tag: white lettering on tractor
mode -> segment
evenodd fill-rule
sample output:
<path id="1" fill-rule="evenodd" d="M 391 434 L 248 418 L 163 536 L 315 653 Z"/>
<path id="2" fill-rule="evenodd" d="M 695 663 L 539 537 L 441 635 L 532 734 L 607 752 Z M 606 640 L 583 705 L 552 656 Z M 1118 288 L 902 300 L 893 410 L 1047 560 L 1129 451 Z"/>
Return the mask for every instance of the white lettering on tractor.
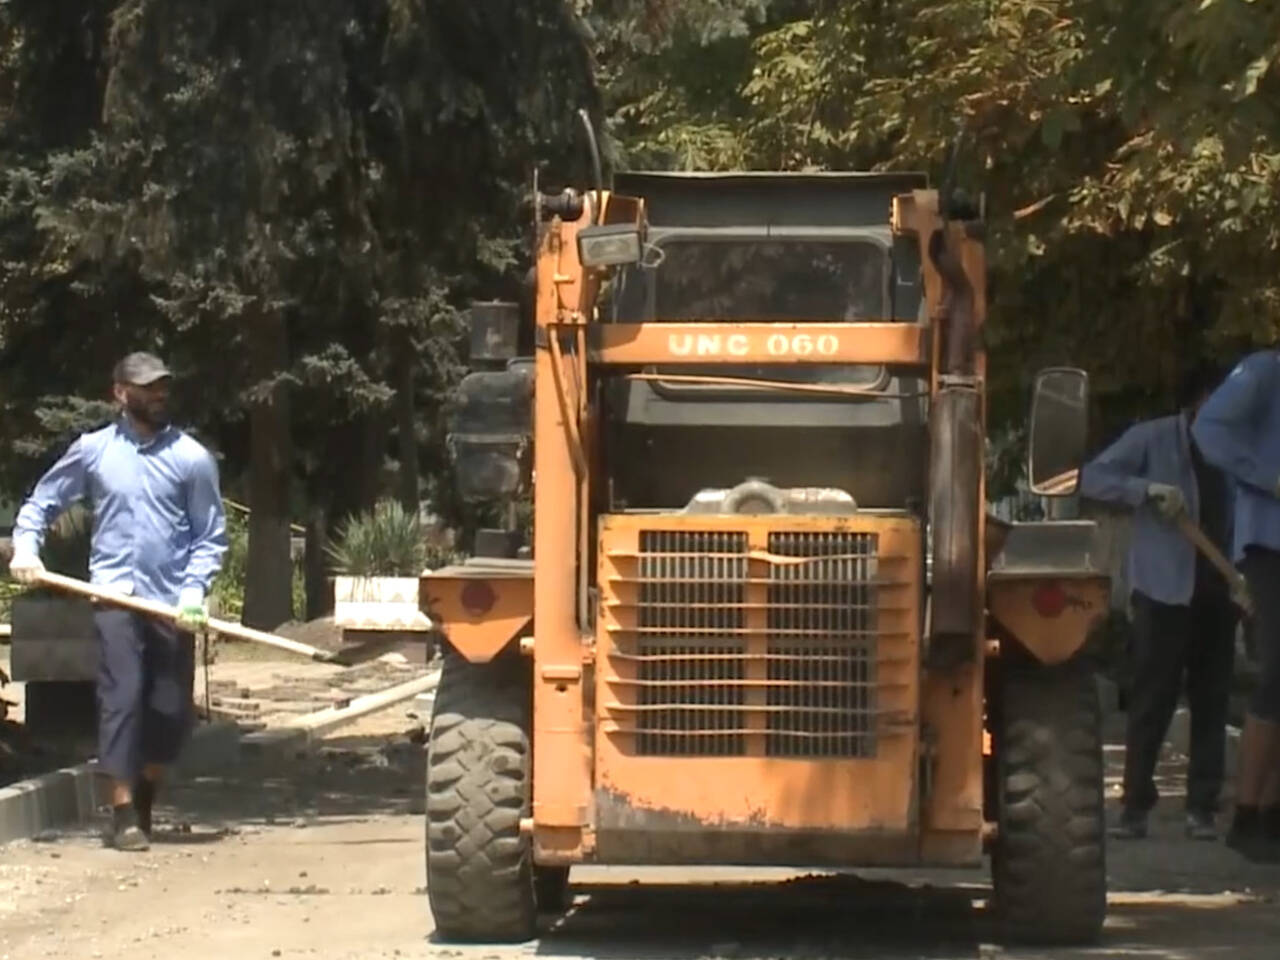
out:
<path id="1" fill-rule="evenodd" d="M 719 334 L 699 334 L 697 337 L 697 344 L 696 351 L 698 356 L 714 356 L 718 355 L 722 352 L 721 337 Z"/>
<path id="2" fill-rule="evenodd" d="M 766 342 L 766 349 L 771 356 L 787 356 L 804 357 L 816 354 L 823 356 L 833 356 L 839 352 L 839 340 L 834 334 L 824 334 L 817 337 L 801 332 L 793 335 L 775 334 L 771 335 Z"/>
<path id="3" fill-rule="evenodd" d="M 725 335 L 714 333 L 674 333 L 668 335 L 668 351 L 673 356 L 689 356 L 712 357 L 724 355 L 746 358 L 759 352 L 759 342 L 754 343 L 748 334 L 736 333 Z M 816 336 L 806 333 L 783 334 L 775 332 L 764 339 L 764 352 L 773 357 L 835 356 L 840 350 L 840 340 L 836 334 L 823 334 Z"/>

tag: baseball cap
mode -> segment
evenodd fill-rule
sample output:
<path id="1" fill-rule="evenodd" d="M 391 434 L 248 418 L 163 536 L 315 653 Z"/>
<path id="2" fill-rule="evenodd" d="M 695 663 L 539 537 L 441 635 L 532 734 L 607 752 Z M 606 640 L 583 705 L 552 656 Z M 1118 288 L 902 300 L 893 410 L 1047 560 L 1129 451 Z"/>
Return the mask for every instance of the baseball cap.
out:
<path id="1" fill-rule="evenodd" d="M 117 363 L 112 373 L 115 383 L 145 386 L 172 375 L 163 362 L 153 354 L 139 351 L 130 354 Z"/>

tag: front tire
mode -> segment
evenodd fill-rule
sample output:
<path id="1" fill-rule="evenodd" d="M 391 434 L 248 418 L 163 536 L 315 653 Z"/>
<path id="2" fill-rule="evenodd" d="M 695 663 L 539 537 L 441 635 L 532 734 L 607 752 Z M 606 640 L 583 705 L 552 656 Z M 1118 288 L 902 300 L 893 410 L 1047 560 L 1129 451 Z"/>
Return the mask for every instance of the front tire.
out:
<path id="1" fill-rule="evenodd" d="M 528 662 L 517 655 L 504 655 L 489 664 L 472 664 L 446 648 L 429 738 L 426 783 L 427 836 L 426 855 L 427 895 L 439 936 L 450 941 L 516 942 L 531 939 L 536 931 L 536 906 L 531 842 L 520 830 L 521 819 L 531 814 L 531 683 Z"/>
<path id="2" fill-rule="evenodd" d="M 1106 871 L 1101 709 L 1094 677 L 1080 664 L 1058 667 L 1020 666 L 1005 673 L 1001 685 L 1001 721 L 997 747 L 999 770 L 999 832 L 993 856 L 993 883 L 997 908 L 1005 938 L 1014 942 L 1066 945 L 1095 943 L 1099 938 L 1106 912 Z"/>

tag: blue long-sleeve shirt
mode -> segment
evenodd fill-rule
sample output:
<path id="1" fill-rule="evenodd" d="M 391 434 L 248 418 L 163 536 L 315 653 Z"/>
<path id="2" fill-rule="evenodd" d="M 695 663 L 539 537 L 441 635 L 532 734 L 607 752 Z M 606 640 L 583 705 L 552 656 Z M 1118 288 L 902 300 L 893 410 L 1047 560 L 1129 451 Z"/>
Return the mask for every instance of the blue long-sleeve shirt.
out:
<path id="1" fill-rule="evenodd" d="M 1173 485 L 1182 491 L 1191 519 L 1201 522 L 1201 499 L 1191 449 L 1188 416 L 1181 414 L 1143 422 L 1135 425 L 1082 469 L 1080 492 L 1086 498 L 1129 507 L 1135 509 L 1128 559 L 1129 587 L 1163 604 L 1189 605 L 1196 587 L 1197 559 L 1195 546 L 1169 521 L 1163 518 L 1147 500 L 1147 488 L 1153 482 Z M 1232 517 L 1230 503 L 1222 505 L 1221 516 Z M 1233 493 L 1230 483 L 1224 485 L 1228 499 Z M 1221 546 L 1229 547 L 1230 530 Z"/>
<path id="2" fill-rule="evenodd" d="M 216 461 L 200 443 L 172 426 L 143 441 L 123 420 L 79 437 L 40 480 L 16 517 L 13 539 L 15 553 L 38 554 L 49 524 L 74 501 L 89 500 L 93 511 L 90 563 L 91 582 L 175 606 L 182 589 L 197 587 L 206 595 L 228 548 Z"/>
<path id="3" fill-rule="evenodd" d="M 1280 497 L 1276 491 L 1280 480 L 1280 349 L 1254 353 L 1242 361 L 1202 406 L 1192 430 L 1206 458 L 1234 478 L 1239 486 L 1235 512 L 1234 558 L 1239 562 L 1248 547 L 1255 546 L 1280 551 Z"/>

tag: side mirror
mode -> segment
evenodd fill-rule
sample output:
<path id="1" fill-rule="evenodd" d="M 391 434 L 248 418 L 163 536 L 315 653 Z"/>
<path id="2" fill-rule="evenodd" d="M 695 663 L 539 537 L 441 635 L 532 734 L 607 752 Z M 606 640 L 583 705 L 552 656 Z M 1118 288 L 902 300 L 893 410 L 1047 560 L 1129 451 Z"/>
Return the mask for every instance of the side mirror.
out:
<path id="1" fill-rule="evenodd" d="M 1031 492 L 1039 496 L 1062 497 L 1073 495 L 1077 489 L 1086 449 L 1088 402 L 1088 376 L 1085 371 L 1074 368 L 1049 368 L 1038 373 L 1034 384 L 1031 414 L 1028 470 Z"/>

